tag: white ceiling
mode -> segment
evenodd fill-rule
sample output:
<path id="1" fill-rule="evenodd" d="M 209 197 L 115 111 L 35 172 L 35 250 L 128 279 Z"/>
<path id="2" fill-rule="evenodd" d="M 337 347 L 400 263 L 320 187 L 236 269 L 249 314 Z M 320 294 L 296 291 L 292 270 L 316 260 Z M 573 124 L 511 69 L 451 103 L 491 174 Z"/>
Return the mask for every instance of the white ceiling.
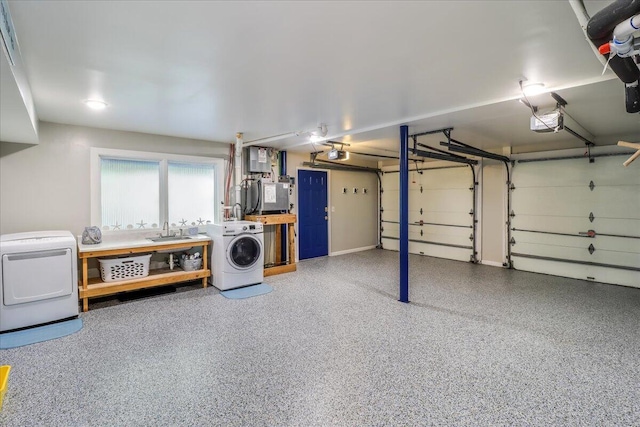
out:
<path id="1" fill-rule="evenodd" d="M 235 141 L 235 132 L 243 132 L 245 141 L 312 129 L 326 122 L 330 139 L 386 149 L 397 148 L 399 124 L 410 124 L 412 132 L 454 126 L 454 138 L 489 150 L 509 146 L 526 150 L 545 145 L 563 147 L 583 145 L 568 135 L 538 134 L 529 131 L 529 111 L 515 101 L 519 96 L 518 80 L 542 81 L 568 100 L 567 111 L 602 143 L 613 144 L 619 136 L 640 138 L 640 116 L 624 112 L 623 84 L 610 72 L 601 77 L 602 67 L 589 46 L 568 1 L 309 1 L 274 2 L 208 1 L 9 1 L 38 116 L 44 121 L 226 142 Z M 307 134 L 266 144 L 292 150 L 312 151 Z M 102 112 L 89 111 L 81 101 L 90 98 L 104 99 L 110 106 Z M 586 2 L 591 13 L 601 9 L 608 1 Z M 549 105 L 549 94 L 534 102 Z"/>

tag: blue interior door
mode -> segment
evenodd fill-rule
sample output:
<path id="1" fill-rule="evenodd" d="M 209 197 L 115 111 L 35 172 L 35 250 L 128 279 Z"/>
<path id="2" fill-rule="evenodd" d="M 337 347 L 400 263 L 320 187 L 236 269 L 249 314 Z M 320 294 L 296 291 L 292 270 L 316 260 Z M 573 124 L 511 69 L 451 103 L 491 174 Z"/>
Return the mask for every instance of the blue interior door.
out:
<path id="1" fill-rule="evenodd" d="M 327 188 L 327 172 L 322 171 L 300 170 L 298 173 L 298 196 L 299 258 L 300 260 L 328 255 L 328 221 Z"/>

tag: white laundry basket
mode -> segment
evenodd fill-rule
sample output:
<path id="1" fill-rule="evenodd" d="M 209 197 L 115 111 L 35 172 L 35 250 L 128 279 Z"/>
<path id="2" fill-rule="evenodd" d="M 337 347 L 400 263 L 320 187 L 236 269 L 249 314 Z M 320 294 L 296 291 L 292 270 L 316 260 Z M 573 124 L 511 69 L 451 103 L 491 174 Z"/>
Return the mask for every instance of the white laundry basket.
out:
<path id="1" fill-rule="evenodd" d="M 103 259 L 99 259 L 101 277 L 104 282 L 111 282 L 139 278 L 148 276 L 149 272 L 149 266 L 151 254 L 123 258 Z"/>

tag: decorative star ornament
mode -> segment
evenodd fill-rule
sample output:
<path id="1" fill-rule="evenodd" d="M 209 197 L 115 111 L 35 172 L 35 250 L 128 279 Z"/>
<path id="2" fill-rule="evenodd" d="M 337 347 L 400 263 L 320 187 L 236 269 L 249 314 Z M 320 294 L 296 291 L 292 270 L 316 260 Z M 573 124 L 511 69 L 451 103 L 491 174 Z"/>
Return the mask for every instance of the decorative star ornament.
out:
<path id="1" fill-rule="evenodd" d="M 138 224 L 137 222 L 138 228 L 145 228 L 145 225 L 148 223 L 145 223 L 142 219 Z"/>
<path id="2" fill-rule="evenodd" d="M 182 226 L 186 226 L 187 224 L 187 220 L 184 219 L 184 218 L 180 221 L 180 225 Z"/>
<path id="3" fill-rule="evenodd" d="M 119 224 L 116 220 L 116 224 L 114 225 L 112 225 L 113 230 L 120 230 L 121 224 Z"/>
<path id="4" fill-rule="evenodd" d="M 202 219 L 200 218 L 197 220 L 198 224 L 199 225 L 203 225 L 205 221 Z"/>

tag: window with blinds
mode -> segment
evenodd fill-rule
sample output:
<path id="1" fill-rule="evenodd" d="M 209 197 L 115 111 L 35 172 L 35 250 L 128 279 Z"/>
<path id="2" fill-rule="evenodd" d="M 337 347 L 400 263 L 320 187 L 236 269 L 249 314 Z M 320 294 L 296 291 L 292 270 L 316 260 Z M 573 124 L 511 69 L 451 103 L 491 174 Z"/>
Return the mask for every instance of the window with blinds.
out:
<path id="1" fill-rule="evenodd" d="M 92 223 L 106 230 L 146 229 L 161 228 L 166 221 L 173 227 L 185 227 L 202 226 L 216 221 L 216 207 L 220 206 L 217 201 L 222 189 L 222 171 L 225 161 L 217 159 L 153 153 L 131 152 L 120 150 L 96 149 L 92 151 Z"/>

